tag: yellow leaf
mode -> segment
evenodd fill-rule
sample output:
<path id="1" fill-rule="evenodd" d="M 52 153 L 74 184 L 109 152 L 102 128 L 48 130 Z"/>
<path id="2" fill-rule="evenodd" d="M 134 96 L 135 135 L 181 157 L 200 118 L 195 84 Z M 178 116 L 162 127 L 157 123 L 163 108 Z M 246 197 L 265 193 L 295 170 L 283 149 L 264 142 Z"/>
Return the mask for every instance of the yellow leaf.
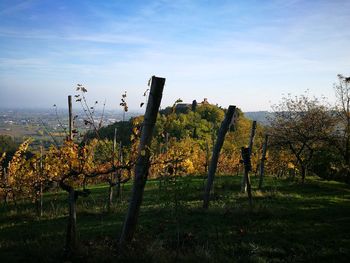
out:
<path id="1" fill-rule="evenodd" d="M 146 151 L 145 150 L 141 150 L 141 155 L 144 156 L 146 155 Z"/>

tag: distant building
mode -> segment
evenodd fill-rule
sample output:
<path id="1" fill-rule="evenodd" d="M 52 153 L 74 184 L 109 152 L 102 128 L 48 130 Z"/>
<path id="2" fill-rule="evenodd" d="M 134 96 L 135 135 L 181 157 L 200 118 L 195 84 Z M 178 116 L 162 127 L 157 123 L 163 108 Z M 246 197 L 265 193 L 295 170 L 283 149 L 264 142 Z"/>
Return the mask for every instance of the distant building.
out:
<path id="1" fill-rule="evenodd" d="M 201 103 L 197 103 L 195 99 L 191 104 L 189 103 L 178 103 L 176 106 L 176 110 L 186 109 L 188 109 L 186 108 L 191 109 L 193 104 L 196 103 L 196 105 L 200 106 L 201 105 L 207 105 L 211 103 L 209 103 L 207 98 L 204 98 L 202 102 Z"/>
<path id="2" fill-rule="evenodd" d="M 207 99 L 208 98 L 204 98 L 202 102 L 199 104 L 210 104 Z"/>

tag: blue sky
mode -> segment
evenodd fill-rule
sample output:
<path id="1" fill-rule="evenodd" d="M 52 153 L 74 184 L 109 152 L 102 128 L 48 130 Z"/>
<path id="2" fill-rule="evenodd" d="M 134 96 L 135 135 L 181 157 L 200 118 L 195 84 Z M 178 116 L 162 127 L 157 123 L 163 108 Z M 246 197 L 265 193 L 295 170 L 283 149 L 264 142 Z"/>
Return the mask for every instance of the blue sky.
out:
<path id="1" fill-rule="evenodd" d="M 54 103 L 62 108 L 66 107 L 66 95 L 73 93 L 77 83 L 84 84 L 88 90 L 88 97 L 92 100 L 106 100 L 108 108 L 117 109 L 122 92 L 127 89 L 130 108 L 137 109 L 151 75 L 167 77 L 162 106 L 171 104 L 178 98 L 190 102 L 194 99 L 201 100 L 206 96 L 210 102 L 226 107 L 230 104 L 236 105 L 245 111 L 269 110 L 271 104 L 278 102 L 283 94 L 291 93 L 297 95 L 309 89 L 311 94 L 328 96 L 330 101 L 334 100 L 332 87 L 338 73 L 350 76 L 350 1 L 274 0 L 239 1 L 173 0 L 150 1 L 116 0 L 93 1 L 79 0 L 30 0 L 26 1 L 10 0 L 0 0 L 0 107 L 51 107 Z"/>

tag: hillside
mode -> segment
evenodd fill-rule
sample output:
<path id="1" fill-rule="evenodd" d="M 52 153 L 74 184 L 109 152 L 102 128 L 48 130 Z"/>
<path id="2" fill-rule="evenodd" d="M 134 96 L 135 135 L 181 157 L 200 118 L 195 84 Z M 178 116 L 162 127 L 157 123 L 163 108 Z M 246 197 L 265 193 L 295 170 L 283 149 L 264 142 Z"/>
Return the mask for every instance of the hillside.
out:
<path id="1" fill-rule="evenodd" d="M 273 116 L 273 113 L 266 111 L 253 111 L 251 112 L 244 112 L 244 114 L 247 118 L 251 120 L 255 120 L 263 125 L 268 125 L 269 121 L 268 118 Z"/>
<path id="2" fill-rule="evenodd" d="M 217 178 L 214 199 L 209 210 L 205 211 L 201 209 L 201 201 L 203 185 L 203 177 L 183 177 L 176 180 L 163 181 L 161 186 L 159 180 L 152 180 L 147 183 L 140 218 L 140 225 L 132 247 L 124 252 L 119 259 L 116 255 L 116 240 L 119 235 L 127 206 L 131 185 L 125 185 L 122 198 L 113 205 L 111 213 L 107 213 L 104 205 L 108 190 L 105 185 L 93 186 L 91 196 L 78 200 L 78 231 L 80 243 L 79 252 L 72 262 L 148 262 L 318 262 L 347 262 L 350 255 L 350 188 L 345 184 L 311 178 L 303 185 L 286 179 L 266 178 L 266 185 L 263 191 L 258 191 L 254 188 L 254 208 L 250 210 L 246 196 L 239 193 L 240 176 L 222 176 Z M 62 262 L 63 246 L 65 235 L 66 215 L 65 192 L 49 193 L 44 196 L 44 213 L 42 219 L 38 220 L 30 208 L 31 204 L 26 202 L 1 207 L 0 220 L 0 255 L 2 262 L 43 262 Z M 253 186 L 257 185 L 256 178 L 253 178 Z"/>

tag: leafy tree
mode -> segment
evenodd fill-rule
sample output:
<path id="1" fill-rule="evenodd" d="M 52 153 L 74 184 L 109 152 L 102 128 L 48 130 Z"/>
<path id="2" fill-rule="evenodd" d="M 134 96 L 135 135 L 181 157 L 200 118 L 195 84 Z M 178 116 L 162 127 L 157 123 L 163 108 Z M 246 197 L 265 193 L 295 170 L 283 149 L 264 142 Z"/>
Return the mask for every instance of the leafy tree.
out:
<path id="1" fill-rule="evenodd" d="M 11 136 L 5 135 L 0 135 L 0 153 L 9 152 L 15 152 L 18 146 L 15 142 Z"/>
<path id="2" fill-rule="evenodd" d="M 279 104 L 274 106 L 274 114 L 270 121 L 271 129 L 272 145 L 288 148 L 294 157 L 301 171 L 301 177 L 303 182 L 304 182 L 306 174 L 315 151 L 321 144 L 325 142 L 334 129 L 334 119 L 328 107 L 323 104 L 316 98 L 310 98 L 306 95 L 291 97 L 290 95 L 283 98 Z"/>
<path id="3" fill-rule="evenodd" d="M 336 95 L 337 101 L 335 113 L 336 113 L 337 121 L 336 131 L 333 135 L 331 140 L 332 144 L 337 150 L 341 156 L 342 160 L 340 167 L 339 172 L 345 174 L 347 182 L 350 182 L 350 77 L 346 77 L 340 74 L 338 76 L 338 84 L 334 84 L 334 88 Z"/>
<path id="4" fill-rule="evenodd" d="M 6 167 L 16 151 L 19 145 L 17 144 L 11 136 L 5 135 L 0 135 L 0 154 L 2 154 L 6 152 L 6 155 L 4 159 L 3 158 L 4 166 L 5 167 Z"/>

